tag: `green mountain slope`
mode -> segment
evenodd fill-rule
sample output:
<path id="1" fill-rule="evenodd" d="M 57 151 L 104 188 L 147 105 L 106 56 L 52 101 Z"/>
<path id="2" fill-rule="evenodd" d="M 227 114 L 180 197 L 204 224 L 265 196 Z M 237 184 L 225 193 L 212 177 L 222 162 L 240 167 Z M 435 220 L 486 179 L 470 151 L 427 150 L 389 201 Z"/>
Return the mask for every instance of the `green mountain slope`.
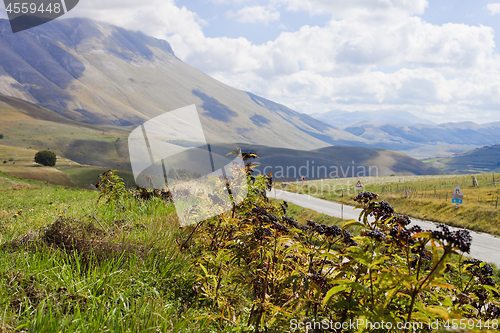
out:
<path id="1" fill-rule="evenodd" d="M 500 172 L 500 144 L 496 144 L 498 145 L 486 146 L 472 150 L 447 158 L 439 158 L 427 160 L 426 162 L 447 172 L 458 173 L 463 173 L 468 172 L 472 173 L 487 172 Z"/>

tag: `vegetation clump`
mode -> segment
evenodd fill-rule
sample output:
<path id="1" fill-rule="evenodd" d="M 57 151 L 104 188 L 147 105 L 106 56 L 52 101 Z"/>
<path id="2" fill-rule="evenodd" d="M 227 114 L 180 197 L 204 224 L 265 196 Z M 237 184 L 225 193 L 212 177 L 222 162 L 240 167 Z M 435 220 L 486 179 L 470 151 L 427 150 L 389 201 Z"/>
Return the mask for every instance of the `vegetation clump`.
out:
<path id="1" fill-rule="evenodd" d="M 265 177 L 249 177 L 251 188 L 248 199 L 238 207 L 236 217 L 221 215 L 193 226 L 186 233 L 191 239 L 191 252 L 200 254 L 194 259 L 197 298 L 207 312 L 206 319 L 215 325 L 217 330 L 246 324 L 249 331 L 256 332 L 288 330 L 292 319 L 305 323 L 333 323 L 362 318 L 367 322 L 387 322 L 393 329 L 383 330 L 389 332 L 403 331 L 398 325 L 410 325 L 421 324 L 424 330 L 430 330 L 428 323 L 439 322 L 440 327 L 452 327 L 451 318 L 486 322 L 497 327 L 500 314 L 500 299 L 496 283 L 487 264 L 478 261 L 470 262 L 463 259 L 463 254 L 470 251 L 471 237 L 465 229 L 452 232 L 444 225 L 440 225 L 437 231 L 423 230 L 418 226 L 409 227 L 410 219 L 406 216 L 395 214 L 392 206 L 384 201 L 376 201 L 379 195 L 368 192 L 360 193 L 355 199 L 363 210 L 358 221 L 348 221 L 342 227 L 323 225 L 309 219 L 304 225 L 286 216 L 286 202 L 277 207 L 269 201 L 264 191 L 269 185 Z M 357 227 L 357 236 L 346 230 Z M 470 266 L 487 267 L 480 272 Z M 464 306 L 463 299 L 470 299 L 469 306 Z M 377 331 L 364 326 L 362 331 Z"/>
<path id="2" fill-rule="evenodd" d="M 49 150 L 44 150 L 40 151 L 35 154 L 34 161 L 39 164 L 46 166 L 55 166 L 57 158 L 55 153 Z"/>

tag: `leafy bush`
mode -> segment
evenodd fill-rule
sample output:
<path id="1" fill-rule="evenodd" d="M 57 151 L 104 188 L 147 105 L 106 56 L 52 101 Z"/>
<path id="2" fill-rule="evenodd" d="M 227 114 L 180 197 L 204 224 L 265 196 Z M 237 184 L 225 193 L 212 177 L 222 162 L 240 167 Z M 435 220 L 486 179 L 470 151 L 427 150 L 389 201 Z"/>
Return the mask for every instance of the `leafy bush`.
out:
<path id="1" fill-rule="evenodd" d="M 198 304 L 206 313 L 204 319 L 220 331 L 227 327 L 245 327 L 254 332 L 289 331 L 292 318 L 303 323 L 315 323 L 325 320 L 329 323 L 340 323 L 359 318 L 371 323 L 390 322 L 393 328 L 381 330 L 387 332 L 398 332 L 397 324 L 420 325 L 428 330 L 427 323 L 438 321 L 442 328 L 454 319 L 497 322 L 500 315 L 500 298 L 490 265 L 476 260 L 464 260 L 463 254 L 470 251 L 471 237 L 466 230 L 450 231 L 446 225 L 439 225 L 436 231 L 421 230 L 418 226 L 409 227 L 410 218 L 393 213 L 393 208 L 385 201 L 376 202 L 378 195 L 368 192 L 360 193 L 355 199 L 363 210 L 358 221 L 348 221 L 342 227 L 321 225 L 309 220 L 303 225 L 286 216 L 287 202 L 275 206 L 266 198 L 265 191 L 271 184 L 270 177 L 249 176 L 250 188 L 248 199 L 236 208 L 236 215 L 223 214 L 186 229 L 188 241 L 178 242 L 196 255 L 193 261 L 197 277 L 196 289 Z M 357 237 L 348 232 L 352 228 L 357 228 Z M 378 331 L 374 328 L 364 327 L 363 331 Z M 451 260 L 456 253 L 458 259 Z"/>
<path id="2" fill-rule="evenodd" d="M 182 310 L 197 313 L 194 322 L 208 332 L 279 332 L 290 331 L 294 323 L 303 323 L 310 332 L 322 332 L 316 325 L 322 322 L 330 325 L 363 319 L 366 326 L 345 329 L 341 332 L 375 332 L 432 331 L 427 323 L 439 323 L 440 327 L 458 328 L 454 324 L 465 322 L 468 329 L 471 321 L 497 329 L 500 312 L 500 294 L 492 267 L 487 263 L 462 257 L 470 251 L 471 237 L 466 230 L 452 231 L 442 224 L 432 231 L 411 225 L 410 218 L 395 213 L 393 207 L 373 192 L 361 192 L 355 199 L 362 211 L 358 219 L 348 221 L 342 226 L 319 224 L 311 220 L 297 221 L 287 216 L 288 203 L 274 204 L 265 196 L 272 184 L 272 176 L 252 176 L 252 163 L 247 163 L 248 197 L 230 211 L 178 230 L 178 251 L 191 260 L 185 270 L 170 277 L 164 285 L 161 276 L 156 277 L 158 283 L 165 288 L 176 280 L 175 293 L 186 308 Z M 101 196 L 111 201 L 119 201 L 128 194 L 119 178 L 111 170 L 101 176 Z M 367 326 L 367 322 L 387 324 L 383 329 Z M 398 324 L 408 325 L 403 330 Z"/>
<path id="3" fill-rule="evenodd" d="M 109 170 L 99 175 L 100 181 L 95 185 L 101 192 L 98 198 L 98 203 L 102 198 L 106 198 L 106 203 L 115 202 L 120 202 L 122 198 L 130 194 L 127 190 L 124 182 L 122 178 L 116 174 L 116 170 Z"/>
<path id="4" fill-rule="evenodd" d="M 34 159 L 36 163 L 46 166 L 55 166 L 57 158 L 55 153 L 49 150 L 43 150 L 36 153 Z"/>

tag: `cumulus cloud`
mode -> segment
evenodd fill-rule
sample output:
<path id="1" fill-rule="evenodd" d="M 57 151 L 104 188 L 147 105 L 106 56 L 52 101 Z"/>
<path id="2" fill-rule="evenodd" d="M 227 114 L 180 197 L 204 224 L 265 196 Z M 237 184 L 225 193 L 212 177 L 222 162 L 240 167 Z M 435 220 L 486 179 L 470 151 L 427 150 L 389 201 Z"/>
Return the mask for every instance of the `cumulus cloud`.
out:
<path id="1" fill-rule="evenodd" d="M 491 3 L 486 6 L 486 7 L 490 12 L 491 15 L 496 15 L 500 14 L 500 3 Z"/>
<path id="2" fill-rule="evenodd" d="M 280 13 L 274 9 L 269 7 L 259 6 L 248 6 L 241 9 L 236 12 L 228 11 L 226 15 L 231 18 L 235 18 L 238 22 L 245 23 L 264 23 L 266 24 L 272 21 L 277 21 L 280 17 Z"/>
<path id="3" fill-rule="evenodd" d="M 109 23 L 133 30 L 139 30 L 149 35 L 159 38 L 165 39 L 169 36 L 180 35 L 189 43 L 204 38 L 202 27 L 208 23 L 196 13 L 189 10 L 185 7 L 178 7 L 173 0 L 146 0 L 142 1 L 130 0 L 109 0 L 105 1 L 97 0 L 88 0 L 79 2 L 75 9 L 68 13 L 65 17 L 87 17 L 92 19 Z"/>

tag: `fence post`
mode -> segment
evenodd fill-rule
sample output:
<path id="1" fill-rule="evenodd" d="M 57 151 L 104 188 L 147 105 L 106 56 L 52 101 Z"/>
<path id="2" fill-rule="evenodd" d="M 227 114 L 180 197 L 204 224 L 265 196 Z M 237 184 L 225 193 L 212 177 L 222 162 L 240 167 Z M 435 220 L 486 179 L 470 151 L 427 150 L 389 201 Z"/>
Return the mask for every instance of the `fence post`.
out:
<path id="1" fill-rule="evenodd" d="M 344 201 L 344 197 L 343 193 L 344 191 L 342 188 L 342 199 L 341 214 L 341 219 L 343 219 L 343 209 Z"/>

